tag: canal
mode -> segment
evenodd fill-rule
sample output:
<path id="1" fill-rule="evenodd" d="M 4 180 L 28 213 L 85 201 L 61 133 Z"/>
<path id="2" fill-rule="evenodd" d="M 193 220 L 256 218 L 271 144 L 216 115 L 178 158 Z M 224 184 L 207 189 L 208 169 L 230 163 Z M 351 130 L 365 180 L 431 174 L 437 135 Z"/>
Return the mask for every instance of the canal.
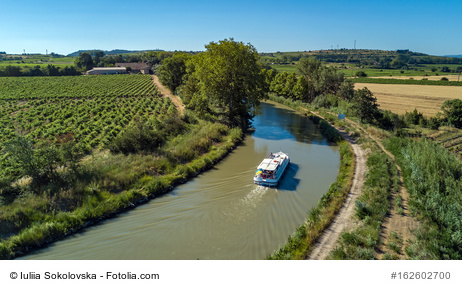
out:
<path id="1" fill-rule="evenodd" d="M 308 118 L 284 106 L 271 102 L 264 102 L 253 122 L 255 131 L 245 137 L 244 142 L 212 169 L 176 188 L 168 194 L 82 231 L 72 236 L 26 256 L 21 259 L 96 259 L 100 260 L 139 259 L 187 259 L 263 259 L 286 241 L 288 236 L 303 222 L 309 210 L 317 204 L 320 198 L 337 178 L 340 159 L 338 147 L 328 141 Z M 260 161 L 270 153 L 281 150 L 289 154 L 291 162 L 278 188 L 267 188 L 253 184 L 252 179 Z"/>

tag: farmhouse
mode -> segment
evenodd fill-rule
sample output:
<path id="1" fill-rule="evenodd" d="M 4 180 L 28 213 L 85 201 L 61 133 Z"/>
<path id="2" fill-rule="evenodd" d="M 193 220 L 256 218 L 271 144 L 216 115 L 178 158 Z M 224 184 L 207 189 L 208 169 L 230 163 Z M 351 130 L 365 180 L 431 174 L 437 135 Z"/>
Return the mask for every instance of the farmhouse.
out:
<path id="1" fill-rule="evenodd" d="M 149 74 L 150 72 L 151 66 L 150 66 L 145 63 L 116 63 L 115 65 L 116 67 L 120 67 L 127 68 L 128 72 L 132 74 L 142 73 L 143 74 Z"/>
<path id="2" fill-rule="evenodd" d="M 127 71 L 125 67 L 96 67 L 98 68 L 93 68 L 93 69 L 86 72 L 86 75 L 103 75 L 122 74 L 127 74 Z"/>

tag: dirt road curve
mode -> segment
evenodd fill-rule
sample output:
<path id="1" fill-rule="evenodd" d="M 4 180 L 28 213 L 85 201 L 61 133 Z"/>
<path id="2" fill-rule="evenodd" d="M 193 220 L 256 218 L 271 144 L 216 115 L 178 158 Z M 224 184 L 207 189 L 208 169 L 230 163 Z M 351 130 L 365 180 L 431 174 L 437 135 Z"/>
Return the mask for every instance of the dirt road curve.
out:
<path id="1" fill-rule="evenodd" d="M 173 95 L 170 90 L 161 84 L 157 75 L 153 75 L 152 77 L 154 83 L 164 97 L 166 97 L 170 98 L 172 102 L 173 102 L 180 114 L 183 115 L 185 110 L 184 106 L 181 100 L 178 96 Z"/>
<path id="2" fill-rule="evenodd" d="M 316 244 L 308 258 L 310 260 L 324 260 L 334 248 L 339 238 L 342 231 L 352 229 L 354 225 L 354 222 L 352 217 L 354 213 L 355 201 L 361 194 L 365 178 L 366 164 L 367 159 L 366 154 L 360 145 L 356 144 L 355 140 L 351 138 L 348 134 L 341 130 L 339 130 L 340 134 L 351 144 L 355 155 L 355 168 L 354 177 L 351 189 L 346 199 L 344 204 L 335 218 Z"/>

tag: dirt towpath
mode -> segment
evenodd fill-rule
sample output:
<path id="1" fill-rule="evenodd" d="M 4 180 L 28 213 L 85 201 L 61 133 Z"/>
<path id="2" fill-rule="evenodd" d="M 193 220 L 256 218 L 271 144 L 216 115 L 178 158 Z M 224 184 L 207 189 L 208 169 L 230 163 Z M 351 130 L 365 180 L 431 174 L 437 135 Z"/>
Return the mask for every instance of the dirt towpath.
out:
<path id="1" fill-rule="evenodd" d="M 399 259 L 406 259 L 405 248 L 413 238 L 412 230 L 417 228 L 418 224 L 417 220 L 415 218 L 411 217 L 408 203 L 409 199 L 409 194 L 404 185 L 402 170 L 395 160 L 395 156 L 390 152 L 386 150 L 380 140 L 372 134 L 370 134 L 355 122 L 349 121 L 353 125 L 358 128 L 378 145 L 384 153 L 388 155 L 393 161 L 398 171 L 398 175 L 400 182 L 400 186 L 399 191 L 394 187 L 390 201 L 390 210 L 388 214 L 385 218 L 381 227 L 380 239 L 381 243 L 378 247 L 377 259 L 381 259 L 386 252 L 397 255 Z M 387 248 L 389 242 L 395 243 L 399 249 L 398 253 Z M 401 198 L 401 205 L 397 205 L 395 201 L 399 195 Z M 399 207 L 402 207 L 402 213 L 399 212 Z"/>
<path id="2" fill-rule="evenodd" d="M 352 187 L 344 204 L 330 226 L 316 244 L 308 257 L 311 260 L 317 260 L 326 259 L 329 254 L 335 247 L 342 231 L 353 229 L 355 223 L 353 217 L 355 205 L 355 200 L 361 195 L 363 185 L 365 181 L 367 154 L 350 136 L 340 129 L 336 128 L 351 145 L 355 155 L 355 172 Z M 397 237 L 401 242 L 398 246 L 400 249 L 397 254 L 399 259 L 405 259 L 405 254 L 404 249 L 413 237 L 411 230 L 416 228 L 418 224 L 416 220 L 410 216 L 408 204 L 409 194 L 404 186 L 400 167 L 395 162 L 398 172 L 401 185 L 399 191 L 394 190 L 390 200 L 391 208 L 389 213 L 383 222 L 380 237 L 381 243 L 378 248 L 377 258 L 382 259 L 383 255 L 388 252 L 387 245 L 392 239 L 394 243 Z M 373 141 L 394 161 L 394 155 L 385 149 L 380 140 L 369 133 L 354 121 L 346 120 Z M 396 196 L 401 196 L 402 200 L 401 204 L 402 210 L 402 214 L 398 213 L 398 207 L 395 203 Z"/>
<path id="3" fill-rule="evenodd" d="M 340 236 L 343 231 L 352 229 L 354 225 L 353 217 L 356 199 L 361 195 L 363 185 L 365 180 L 366 164 L 367 158 L 366 153 L 356 141 L 341 129 L 337 128 L 340 133 L 351 145 L 355 156 L 355 170 L 351 189 L 344 203 L 339 212 L 330 225 L 315 245 L 311 253 L 308 257 L 309 260 L 324 260 L 334 248 Z"/>
<path id="4" fill-rule="evenodd" d="M 153 75 L 152 78 L 155 85 L 164 97 L 166 97 L 170 98 L 181 115 L 183 115 L 185 111 L 185 108 L 180 97 L 173 95 L 170 90 L 163 85 L 161 83 L 157 75 Z"/>

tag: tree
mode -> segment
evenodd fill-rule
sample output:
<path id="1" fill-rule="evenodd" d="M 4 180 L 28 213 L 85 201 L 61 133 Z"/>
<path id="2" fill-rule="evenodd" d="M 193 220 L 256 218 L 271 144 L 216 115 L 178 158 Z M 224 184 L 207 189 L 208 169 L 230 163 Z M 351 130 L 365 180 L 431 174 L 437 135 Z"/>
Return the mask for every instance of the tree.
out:
<path id="1" fill-rule="evenodd" d="M 450 124 L 457 128 L 462 128 L 462 100 L 458 99 L 452 99 L 454 100 L 449 100 L 445 101 L 441 108 L 442 109 L 449 124 Z"/>
<path id="2" fill-rule="evenodd" d="M 449 73 L 452 71 L 448 68 L 450 67 L 444 66 L 441 68 L 441 72 Z"/>
<path id="3" fill-rule="evenodd" d="M 344 81 L 344 77 L 343 73 L 338 72 L 336 68 L 332 67 L 323 66 L 321 70 L 320 69 L 320 74 L 318 82 L 318 90 L 320 94 L 336 94 L 338 91 L 341 85 Z"/>
<path id="4" fill-rule="evenodd" d="M 335 68 L 331 67 L 323 66 L 320 61 L 313 57 L 308 58 L 301 58 L 298 64 L 297 69 L 298 73 L 302 75 L 306 79 L 308 86 L 308 92 L 306 102 L 311 102 L 316 97 L 322 94 L 336 94 L 344 80 L 343 74 L 338 72 Z"/>
<path id="5" fill-rule="evenodd" d="M 337 97 L 338 96 L 340 100 L 347 100 L 347 101 L 351 100 L 354 96 L 354 91 L 355 93 L 354 87 L 354 83 L 350 81 L 346 80 L 342 82 L 337 93 Z"/>
<path id="6" fill-rule="evenodd" d="M 105 53 L 103 51 L 99 50 L 94 52 L 94 64 L 97 65 L 98 65 L 103 57 L 104 57 Z"/>
<path id="7" fill-rule="evenodd" d="M 4 75 L 7 76 L 21 76 L 21 67 L 17 66 L 13 66 L 9 65 L 5 67 L 4 71 Z"/>
<path id="8" fill-rule="evenodd" d="M 264 78 L 264 88 L 265 92 L 269 92 L 270 90 L 272 81 L 273 81 L 277 74 L 276 70 L 269 68 L 267 69 L 265 68 L 261 70 L 261 73 Z"/>
<path id="9" fill-rule="evenodd" d="M 288 75 L 288 73 L 286 72 L 281 72 L 283 73 L 278 73 L 273 79 L 270 86 L 270 91 L 275 93 L 278 95 L 286 97 L 285 94 L 285 86 L 287 81 Z"/>
<path id="10" fill-rule="evenodd" d="M 202 100 L 207 99 L 208 104 L 215 114 L 221 118 L 224 122 L 233 127 L 237 126 L 243 128 L 248 127 L 254 115 L 259 104 L 259 100 L 264 97 L 264 82 L 263 77 L 260 73 L 261 69 L 258 62 L 259 58 L 257 51 L 251 44 L 245 44 L 241 42 L 237 42 L 232 38 L 217 42 L 212 42 L 205 46 L 207 50 L 195 57 L 195 69 L 194 76 L 198 80 L 199 88 L 199 93 L 195 95 Z"/>
<path id="11" fill-rule="evenodd" d="M 292 73 L 287 76 L 286 82 L 284 88 L 284 95 L 288 98 L 296 99 L 295 98 L 293 90 L 295 86 L 297 83 L 297 79 L 295 73 Z"/>
<path id="12" fill-rule="evenodd" d="M 320 72 L 322 66 L 320 61 L 313 57 L 309 57 L 311 58 L 301 58 L 298 64 L 297 69 L 298 73 L 305 77 L 308 81 L 312 81 L 316 80 L 319 76 L 319 70 Z"/>
<path id="13" fill-rule="evenodd" d="M 183 81 L 183 77 L 186 73 L 186 62 L 191 56 L 185 53 L 175 53 L 172 57 L 164 59 L 162 62 L 162 64 L 157 71 L 160 81 L 166 86 L 173 92 L 181 85 Z"/>
<path id="14" fill-rule="evenodd" d="M 27 75 L 32 76 L 41 76 L 45 75 L 40 66 L 38 64 L 37 66 L 33 66 L 35 67 L 29 69 L 29 71 Z"/>
<path id="15" fill-rule="evenodd" d="M 76 66 L 67 66 L 63 69 L 62 70 L 61 74 L 67 76 L 73 76 L 78 75 L 80 74 L 75 67 Z"/>
<path id="16" fill-rule="evenodd" d="M 89 70 L 93 68 L 94 63 L 92 57 L 89 53 L 85 52 L 82 53 L 81 52 L 78 58 L 76 58 L 75 63 L 76 66 L 83 70 Z"/>
<path id="17" fill-rule="evenodd" d="M 367 88 L 363 88 L 356 91 L 352 101 L 355 112 L 362 122 L 370 123 L 374 121 L 378 115 L 379 111 L 378 108 L 377 99 L 373 95 L 371 91 Z"/>
<path id="18" fill-rule="evenodd" d="M 308 99 L 309 95 L 309 87 L 307 80 L 303 77 L 299 77 L 301 78 L 298 78 L 297 82 L 293 89 L 294 95 L 297 100 L 301 100 L 303 101 Z"/>
<path id="19" fill-rule="evenodd" d="M 54 66 L 55 65 L 49 64 L 44 68 L 42 69 L 44 74 L 48 76 L 58 76 L 60 75 L 59 68 Z"/>

